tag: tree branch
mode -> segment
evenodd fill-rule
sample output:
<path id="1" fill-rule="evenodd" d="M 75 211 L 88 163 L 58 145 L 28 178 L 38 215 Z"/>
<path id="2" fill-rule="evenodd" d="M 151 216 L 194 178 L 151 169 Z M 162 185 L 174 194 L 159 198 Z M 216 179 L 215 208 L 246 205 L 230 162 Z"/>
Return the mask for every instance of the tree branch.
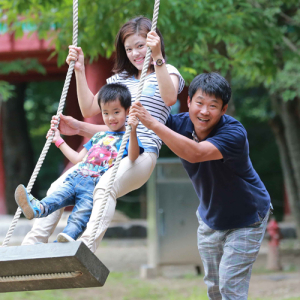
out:
<path id="1" fill-rule="evenodd" d="M 300 53 L 298 49 L 287 37 L 283 36 L 283 40 L 286 45 L 287 45 L 290 50 L 298 54 L 299 56 L 300 54 Z"/>

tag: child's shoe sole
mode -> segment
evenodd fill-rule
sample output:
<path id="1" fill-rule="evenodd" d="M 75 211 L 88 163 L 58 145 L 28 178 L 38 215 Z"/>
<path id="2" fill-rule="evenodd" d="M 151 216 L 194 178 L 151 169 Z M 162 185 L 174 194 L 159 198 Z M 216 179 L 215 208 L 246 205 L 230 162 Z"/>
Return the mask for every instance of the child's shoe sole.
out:
<path id="1" fill-rule="evenodd" d="M 18 205 L 21 209 L 26 218 L 30 220 L 34 218 L 34 211 L 31 206 L 27 195 L 28 195 L 24 186 L 20 184 L 16 189 L 15 194 L 15 199 Z"/>
<path id="2" fill-rule="evenodd" d="M 75 240 L 66 234 L 64 233 L 59 233 L 57 237 L 57 242 L 61 243 L 74 242 Z"/>

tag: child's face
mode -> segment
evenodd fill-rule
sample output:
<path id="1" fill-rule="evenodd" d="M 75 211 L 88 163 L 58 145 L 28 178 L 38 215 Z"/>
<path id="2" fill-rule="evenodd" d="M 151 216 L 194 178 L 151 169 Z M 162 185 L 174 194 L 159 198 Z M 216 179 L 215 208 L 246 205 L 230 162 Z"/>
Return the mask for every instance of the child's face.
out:
<path id="1" fill-rule="evenodd" d="M 119 100 L 115 100 L 104 104 L 102 102 L 101 105 L 101 110 L 104 122 L 109 128 L 112 131 L 118 132 L 121 131 L 125 131 L 125 125 L 126 117 L 129 111 L 129 109 L 125 110 L 125 108 L 121 106 L 121 104 Z"/>

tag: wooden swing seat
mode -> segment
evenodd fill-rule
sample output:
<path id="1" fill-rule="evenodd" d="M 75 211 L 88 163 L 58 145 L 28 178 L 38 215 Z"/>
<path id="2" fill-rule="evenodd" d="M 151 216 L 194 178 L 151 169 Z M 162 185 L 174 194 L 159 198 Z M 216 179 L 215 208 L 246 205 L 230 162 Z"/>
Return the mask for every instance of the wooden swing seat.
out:
<path id="1" fill-rule="evenodd" d="M 0 248 L 0 293 L 6 292 L 27 291 L 40 290 L 63 289 L 76 288 L 99 287 L 103 286 L 109 274 L 109 270 L 106 267 L 88 247 L 82 242 L 40 244 L 24 246 L 18 246 L 4 247 Z"/>

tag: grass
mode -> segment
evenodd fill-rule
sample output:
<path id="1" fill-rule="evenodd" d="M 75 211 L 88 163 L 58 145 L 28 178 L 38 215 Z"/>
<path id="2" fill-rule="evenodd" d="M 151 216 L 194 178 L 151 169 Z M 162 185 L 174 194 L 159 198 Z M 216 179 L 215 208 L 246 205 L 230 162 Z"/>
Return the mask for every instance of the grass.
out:
<path id="1" fill-rule="evenodd" d="M 77 300 L 81 299 L 88 300 L 97 299 L 140 300 L 158 300 L 162 299 L 175 300 L 207 300 L 206 291 L 196 287 L 191 288 L 190 291 L 182 289 L 178 285 L 174 286 L 168 282 L 170 281 L 162 278 L 158 280 L 142 280 L 132 273 L 122 273 L 112 272 L 107 281 L 104 288 L 75 289 L 65 290 L 42 291 L 28 292 L 19 292 L 0 294 L 0 300 L 72 300 Z M 183 285 L 191 280 L 185 278 L 181 279 L 174 279 L 175 282 L 181 281 Z"/>
<path id="2" fill-rule="evenodd" d="M 150 280 L 146 280 L 140 279 L 136 273 L 130 272 L 112 272 L 103 288 L 74 289 L 66 290 L 39 291 L 31 292 L 19 292 L 0 294 L 0 300 L 86 300 L 166 300 L 207 300 L 206 288 L 203 282 L 203 279 L 198 276 L 187 275 L 181 278 L 166 278 L 160 277 Z M 272 298 L 250 297 L 249 300 L 273 300 Z M 290 298 L 285 298 L 285 300 L 300 300 L 300 297 L 292 297 Z"/>

